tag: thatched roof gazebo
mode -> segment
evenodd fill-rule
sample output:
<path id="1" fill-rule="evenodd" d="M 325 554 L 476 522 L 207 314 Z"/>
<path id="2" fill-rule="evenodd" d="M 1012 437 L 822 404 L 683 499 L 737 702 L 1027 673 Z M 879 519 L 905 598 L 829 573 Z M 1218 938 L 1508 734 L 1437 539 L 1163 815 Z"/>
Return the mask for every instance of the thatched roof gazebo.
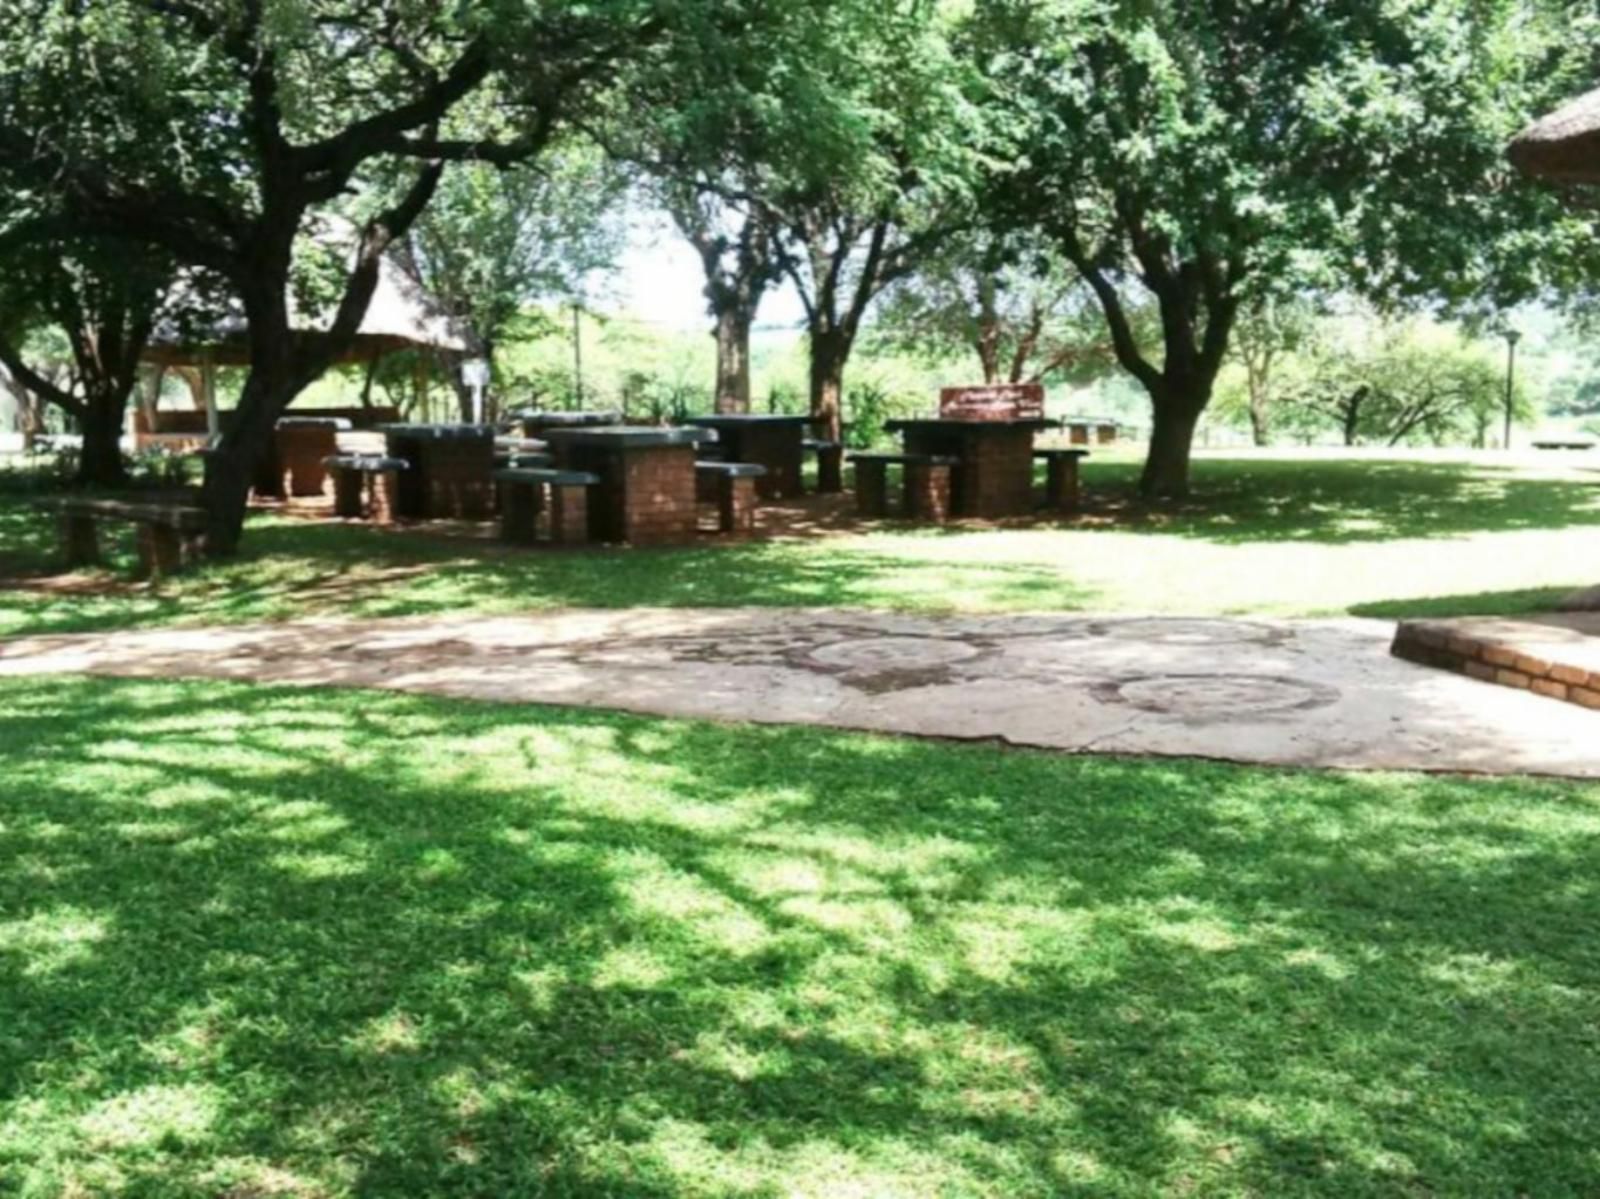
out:
<path id="1" fill-rule="evenodd" d="M 453 322 L 415 280 L 389 258 L 380 259 L 378 279 L 365 316 L 352 343 L 338 360 L 341 364 L 369 362 L 391 353 L 419 348 L 464 353 L 469 346 Z M 165 369 L 197 372 L 200 380 L 199 392 L 211 435 L 217 432 L 214 371 L 220 366 L 248 366 L 250 359 L 244 312 L 236 308 L 199 329 L 180 329 L 175 325 L 157 329 L 141 359 L 144 363 Z M 295 328 L 316 329 L 327 323 L 324 315 L 302 313 L 290 298 L 290 321 Z"/>
<path id="2" fill-rule="evenodd" d="M 1588 184 L 1600 183 L 1600 88 L 1575 99 L 1529 126 L 1512 141 L 1507 152 L 1512 163 L 1527 175 L 1558 182 Z M 1564 611 L 1600 611 L 1600 585 L 1568 596 L 1559 606 Z"/>
<path id="3" fill-rule="evenodd" d="M 1527 174 L 1555 181 L 1581 183 L 1600 183 L 1600 88 L 1575 99 L 1529 126 L 1514 139 L 1508 149 L 1508 156 L 1514 165 Z"/>

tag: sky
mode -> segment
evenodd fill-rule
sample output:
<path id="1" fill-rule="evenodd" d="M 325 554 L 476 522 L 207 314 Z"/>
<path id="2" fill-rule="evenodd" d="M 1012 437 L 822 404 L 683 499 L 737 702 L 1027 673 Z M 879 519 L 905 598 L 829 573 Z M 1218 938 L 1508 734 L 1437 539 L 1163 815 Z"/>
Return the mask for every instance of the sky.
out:
<path id="1" fill-rule="evenodd" d="M 607 283 L 597 283 L 592 301 L 597 307 L 624 311 L 640 320 L 670 330 L 687 331 L 711 329 L 704 298 L 702 269 L 697 253 L 666 219 L 640 215 L 630 222 L 627 242 L 617 275 Z M 757 319 L 758 328 L 797 328 L 803 320 L 803 309 L 791 283 L 766 294 Z"/>

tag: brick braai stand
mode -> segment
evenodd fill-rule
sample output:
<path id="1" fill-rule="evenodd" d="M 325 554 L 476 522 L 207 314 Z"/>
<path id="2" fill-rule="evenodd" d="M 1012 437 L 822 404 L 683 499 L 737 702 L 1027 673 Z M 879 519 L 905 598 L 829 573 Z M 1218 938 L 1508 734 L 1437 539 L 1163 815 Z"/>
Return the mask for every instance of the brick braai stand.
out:
<path id="1" fill-rule="evenodd" d="M 547 430 L 546 436 L 559 469 L 592 473 L 600 478 L 590 497 L 588 517 L 591 540 L 606 542 L 624 542 L 636 545 L 682 544 L 694 540 L 697 530 L 695 449 L 705 435 L 700 429 L 635 426 L 613 426 L 584 429 Z"/>
<path id="2" fill-rule="evenodd" d="M 766 474 L 755 479 L 756 495 L 766 500 L 801 495 L 806 432 L 812 421 L 812 417 L 768 414 L 721 414 L 690 419 L 689 424 L 715 430 L 719 437 L 718 445 L 726 461 L 759 465 L 766 468 Z"/>
<path id="3" fill-rule="evenodd" d="M 381 427 L 386 438 L 387 456 L 406 460 L 411 466 L 398 477 L 398 515 L 410 519 L 486 519 L 494 512 L 493 475 L 495 467 L 494 427 L 489 425 L 416 425 L 392 424 Z"/>
<path id="4" fill-rule="evenodd" d="M 961 463 L 952 471 L 950 509 L 954 516 L 991 519 L 1029 514 L 1033 507 L 1033 447 L 1036 434 L 1052 425 L 1046 420 L 969 420 L 945 418 L 921 418 L 888 421 L 884 429 L 902 436 L 906 453 L 955 457 Z"/>

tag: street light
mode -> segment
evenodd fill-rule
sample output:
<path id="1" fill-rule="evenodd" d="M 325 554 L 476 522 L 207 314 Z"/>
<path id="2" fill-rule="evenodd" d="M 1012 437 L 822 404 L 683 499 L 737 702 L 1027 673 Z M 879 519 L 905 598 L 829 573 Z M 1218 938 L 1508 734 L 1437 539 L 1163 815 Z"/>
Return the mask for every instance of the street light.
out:
<path id="1" fill-rule="evenodd" d="M 1507 451 L 1511 450 L 1514 404 L 1514 380 L 1516 347 L 1522 335 L 1517 329 L 1507 329 L 1504 334 L 1508 349 L 1505 395 L 1505 426 L 1503 448 Z"/>

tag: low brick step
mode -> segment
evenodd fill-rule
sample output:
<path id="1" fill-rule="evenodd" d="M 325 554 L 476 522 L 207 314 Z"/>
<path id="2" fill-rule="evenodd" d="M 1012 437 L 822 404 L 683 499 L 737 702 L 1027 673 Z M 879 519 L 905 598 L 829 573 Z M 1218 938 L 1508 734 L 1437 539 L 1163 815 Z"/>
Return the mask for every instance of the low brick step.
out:
<path id="1" fill-rule="evenodd" d="M 1394 656 L 1426 666 L 1440 668 L 1481 680 L 1600 710 L 1600 613 L 1565 613 L 1516 618 L 1475 617 L 1407 620 L 1400 623 L 1391 649 Z"/>

